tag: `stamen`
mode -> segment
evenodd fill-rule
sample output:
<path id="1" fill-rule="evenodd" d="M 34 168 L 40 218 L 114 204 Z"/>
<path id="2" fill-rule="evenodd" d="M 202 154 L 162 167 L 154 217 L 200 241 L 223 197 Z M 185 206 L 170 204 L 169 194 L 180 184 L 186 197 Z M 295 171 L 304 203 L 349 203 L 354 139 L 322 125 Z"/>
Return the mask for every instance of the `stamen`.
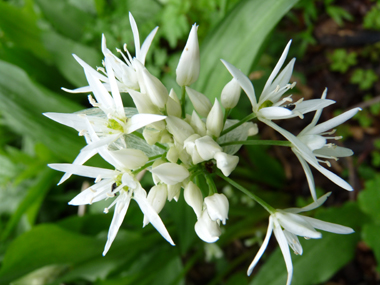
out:
<path id="1" fill-rule="evenodd" d="M 99 72 L 99 71 L 103 73 L 104 75 L 108 75 L 107 74 L 104 68 L 102 67 L 97 67 L 97 71 Z"/>
<path id="2" fill-rule="evenodd" d="M 111 198 L 115 197 L 115 194 L 113 193 L 107 192 L 106 195 Z"/>
<path id="3" fill-rule="evenodd" d="M 105 208 L 103 212 L 106 214 L 108 214 L 109 210 L 108 208 Z"/>
<path id="4" fill-rule="evenodd" d="M 329 132 L 324 132 L 319 135 L 331 135 L 335 133 L 336 131 L 336 129 L 334 129 Z"/>
<path id="5" fill-rule="evenodd" d="M 96 193 L 97 191 L 90 187 L 89 189 L 91 192 Z"/>
<path id="6" fill-rule="evenodd" d="M 101 179 L 101 175 L 98 175 L 95 180 L 95 184 L 96 183 L 100 182 L 102 178 Z"/>
<path id="7" fill-rule="evenodd" d="M 90 206 L 93 202 L 94 197 L 92 197 L 89 202 Z"/>
<path id="8" fill-rule="evenodd" d="M 317 161 L 321 163 L 325 163 L 328 167 L 331 167 L 331 163 L 329 161 L 325 160 L 321 160 L 317 159 Z"/>
<path id="9" fill-rule="evenodd" d="M 281 86 L 277 85 L 274 91 L 276 93 L 279 91 L 280 87 Z"/>
<path id="10" fill-rule="evenodd" d="M 305 240 L 309 240 L 311 238 L 309 237 L 304 237 Z"/>
<path id="11" fill-rule="evenodd" d="M 293 82 L 290 87 L 290 89 L 293 89 L 295 87 L 296 83 L 297 82 Z"/>
<path id="12" fill-rule="evenodd" d="M 91 96 L 93 95 L 88 95 L 88 99 L 90 104 L 94 107 L 99 107 L 100 105 L 100 104 L 96 102 L 96 100 Z"/>
<path id="13" fill-rule="evenodd" d="M 80 136 L 84 136 L 87 132 L 87 130 L 82 130 L 77 134 Z"/>
<path id="14" fill-rule="evenodd" d="M 295 104 L 299 104 L 299 103 L 303 102 L 304 98 L 299 99 L 296 103 L 295 101 Z"/>
<path id="15" fill-rule="evenodd" d="M 129 52 L 127 48 L 127 44 L 125 42 L 124 46 L 124 50 L 127 54 L 129 59 L 129 65 L 131 65 L 132 59 L 133 59 Z"/>

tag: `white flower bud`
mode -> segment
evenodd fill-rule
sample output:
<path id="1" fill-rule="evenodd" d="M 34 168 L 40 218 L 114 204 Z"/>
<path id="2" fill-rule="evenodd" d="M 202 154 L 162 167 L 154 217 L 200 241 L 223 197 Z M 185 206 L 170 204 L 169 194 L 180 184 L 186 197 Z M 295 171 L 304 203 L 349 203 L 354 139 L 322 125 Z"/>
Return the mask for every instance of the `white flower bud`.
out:
<path id="1" fill-rule="evenodd" d="M 173 198 L 177 203 L 180 195 L 181 185 L 181 183 L 178 183 L 174 185 L 167 185 L 168 195 L 168 201 L 171 201 Z"/>
<path id="2" fill-rule="evenodd" d="M 192 160 L 193 164 L 197 164 L 205 160 L 198 154 L 197 147 L 196 148 L 195 141 L 197 139 L 201 137 L 197 134 L 194 134 L 184 141 L 184 146 L 187 152 L 192 158 Z"/>
<path id="3" fill-rule="evenodd" d="M 183 51 L 180 58 L 176 71 L 176 79 L 177 83 L 181 86 L 188 86 L 195 82 L 198 79 L 200 67 L 199 45 L 198 41 L 197 32 L 198 27 L 194 24 L 190 32 L 187 42 Z"/>
<path id="4" fill-rule="evenodd" d="M 249 122 L 250 126 L 249 124 L 248 135 L 249 136 L 253 136 L 257 134 L 258 134 L 259 130 L 258 129 L 258 125 L 255 123 Z"/>
<path id="5" fill-rule="evenodd" d="M 239 85 L 238 81 L 233 78 L 232 80 L 225 85 L 222 91 L 221 96 L 221 102 L 224 108 L 226 109 L 230 109 L 234 108 L 237 104 L 240 98 L 241 90 L 240 83 Z"/>
<path id="6" fill-rule="evenodd" d="M 164 160 L 160 158 L 161 159 L 156 159 L 153 164 L 152 167 L 153 168 L 154 168 L 162 164 L 166 163 L 166 161 L 164 161 Z M 152 172 L 152 177 L 155 184 L 156 185 L 161 182 L 160 178 L 156 175 L 153 173 Z"/>
<path id="7" fill-rule="evenodd" d="M 206 96 L 199 92 L 191 88 L 187 87 L 186 86 L 186 91 L 193 105 L 195 110 L 203 117 L 207 117 L 212 107 L 212 105 L 210 101 Z"/>
<path id="8" fill-rule="evenodd" d="M 194 141 L 197 148 L 199 155 L 206 161 L 211 159 L 214 158 L 215 154 L 222 151 L 222 149 L 219 145 L 219 144 L 214 141 L 210 136 L 205 136 Z"/>
<path id="9" fill-rule="evenodd" d="M 197 219 L 199 219 L 201 215 L 203 204 L 203 197 L 201 191 L 198 186 L 191 181 L 186 185 L 186 186 L 184 190 L 184 198 L 187 204 L 192 207 L 197 217 Z"/>
<path id="10" fill-rule="evenodd" d="M 201 216 L 198 220 L 195 225 L 195 230 L 199 238 L 208 243 L 211 243 L 216 242 L 221 234 L 220 228 L 217 222 L 211 220 L 207 212 L 208 211 L 203 211 L 202 215 Z"/>
<path id="11" fill-rule="evenodd" d="M 221 132 L 223 128 L 223 112 L 219 103 L 217 99 L 216 98 L 213 106 L 207 117 L 206 124 L 207 130 L 207 134 L 215 137 L 219 137 Z"/>
<path id="12" fill-rule="evenodd" d="M 144 69 L 142 72 L 145 83 L 147 90 L 147 92 L 153 104 L 159 108 L 160 109 L 164 109 L 169 96 L 168 92 L 166 88 L 161 82 L 161 81 L 154 76 L 150 74 L 148 70 Z"/>
<path id="13" fill-rule="evenodd" d="M 145 153 L 140 150 L 134 149 L 120 149 L 122 150 L 111 151 L 109 152 L 112 156 L 115 159 L 122 165 L 127 169 L 136 169 L 144 165 L 149 160 Z"/>
<path id="14" fill-rule="evenodd" d="M 167 114 L 170 115 L 181 118 L 182 110 L 181 111 L 181 106 L 178 100 L 178 98 L 173 89 L 171 89 L 168 100 L 166 104 L 166 106 Z"/>
<path id="15" fill-rule="evenodd" d="M 153 145 L 159 140 L 160 136 L 160 131 L 153 128 L 146 127 L 143 131 L 143 136 L 146 141 L 149 145 Z"/>
<path id="16" fill-rule="evenodd" d="M 160 212 L 163 208 L 165 204 L 168 194 L 167 186 L 165 184 L 161 184 L 159 185 L 153 186 L 150 190 L 147 196 L 147 201 L 149 203 L 158 215 Z M 149 219 L 144 215 L 143 226 L 144 227 L 149 223 Z"/>
<path id="17" fill-rule="evenodd" d="M 176 147 L 173 145 L 174 146 L 170 147 L 167 153 L 166 157 L 168 160 L 169 161 L 173 163 L 177 163 L 179 155 L 179 153 Z"/>
<path id="18" fill-rule="evenodd" d="M 191 119 L 190 123 L 193 128 L 197 134 L 198 133 L 201 136 L 205 136 L 206 134 L 206 127 L 204 122 L 203 122 L 195 111 L 193 111 L 191 118 Z"/>
<path id="19" fill-rule="evenodd" d="M 129 90 L 128 92 L 132 98 L 136 107 L 136 108 L 140 114 L 160 114 L 159 110 L 158 110 L 157 106 L 154 105 L 148 95 L 143 93 L 138 92 L 133 90 Z"/>
<path id="20" fill-rule="evenodd" d="M 236 167 L 239 161 L 239 157 L 237 156 L 230 155 L 223 152 L 219 152 L 215 154 L 214 158 L 217 162 L 217 166 L 222 172 L 225 176 L 229 176 L 231 173 Z"/>
<path id="21" fill-rule="evenodd" d="M 211 219 L 211 220 L 216 221 L 220 220 L 225 225 L 228 218 L 229 203 L 227 197 L 223 194 L 216 193 L 210 196 L 209 196 L 204 199 L 204 203 L 206 204 L 207 210 L 208 213 Z"/>
<path id="22" fill-rule="evenodd" d="M 176 141 L 183 145 L 184 141 L 190 136 L 194 134 L 194 130 L 192 128 L 188 123 L 181 119 L 177 117 L 172 116 L 168 116 L 166 119 L 168 131 L 173 135 Z"/>
<path id="23" fill-rule="evenodd" d="M 189 172 L 184 166 L 173 163 L 164 163 L 154 168 L 153 168 L 151 172 L 157 176 L 163 182 L 167 184 L 172 185 L 179 183 L 186 179 L 190 174 Z"/>

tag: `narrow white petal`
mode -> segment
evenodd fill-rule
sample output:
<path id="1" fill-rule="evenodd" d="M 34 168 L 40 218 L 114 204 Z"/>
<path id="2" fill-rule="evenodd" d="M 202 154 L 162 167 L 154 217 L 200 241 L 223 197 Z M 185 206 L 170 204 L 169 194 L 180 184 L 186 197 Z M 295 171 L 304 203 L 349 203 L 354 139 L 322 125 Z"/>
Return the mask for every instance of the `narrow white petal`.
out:
<path id="1" fill-rule="evenodd" d="M 114 183 L 114 179 L 105 179 L 93 185 L 86 189 L 81 192 L 71 200 L 68 204 L 71 205 L 80 205 L 91 204 L 98 201 L 105 199 L 109 196 L 106 195 L 107 192 L 111 191 L 112 184 Z"/>
<path id="2" fill-rule="evenodd" d="M 304 212 L 312 210 L 321 206 L 327 199 L 331 194 L 331 192 L 328 192 L 312 203 L 304 207 L 300 208 L 290 208 L 283 210 L 283 211 L 296 214 L 302 212 Z"/>
<path id="3" fill-rule="evenodd" d="M 46 112 L 48 113 L 43 113 L 43 115 L 59 123 L 70 127 L 75 129 L 79 131 L 86 129 L 86 124 L 84 120 L 77 114 L 56 113 L 52 112 Z"/>
<path id="4" fill-rule="evenodd" d="M 166 228 L 164 224 L 159 216 L 152 207 L 149 203 L 146 197 L 146 191 L 141 188 L 140 188 L 134 192 L 134 199 L 135 199 L 144 215 L 147 216 L 147 217 L 149 221 L 156 229 L 170 244 L 174 246 L 175 245 Z"/>
<path id="5" fill-rule="evenodd" d="M 281 119 L 292 116 L 293 114 L 294 113 L 290 110 L 286 108 L 282 107 L 265 107 L 267 108 L 263 108 L 258 111 L 258 116 L 265 118 L 269 120 Z"/>
<path id="6" fill-rule="evenodd" d="M 289 248 L 286 238 L 281 227 L 275 219 L 274 221 L 274 233 L 276 238 L 278 242 L 283 255 L 285 261 L 288 274 L 287 281 L 286 285 L 290 285 L 291 283 L 293 272 L 293 268 L 290 251 Z"/>
<path id="7" fill-rule="evenodd" d="M 320 157 L 324 157 L 328 158 L 335 157 L 348 157 L 353 155 L 354 154 L 352 150 L 344 147 L 335 146 L 331 147 L 325 146 L 324 147 L 319 149 L 315 149 L 313 152 L 314 154 Z"/>
<path id="8" fill-rule="evenodd" d="M 141 47 L 141 50 L 138 58 L 137 58 L 144 66 L 145 62 L 146 56 L 149 49 L 154 38 L 156 33 L 157 33 L 158 27 L 155 27 L 146 38 Z"/>
<path id="9" fill-rule="evenodd" d="M 293 110 L 304 114 L 318 110 L 322 110 L 322 109 L 335 103 L 335 101 L 327 99 L 310 99 L 312 100 L 308 100 L 302 101 L 303 102 L 297 104 L 295 109 Z"/>
<path id="10" fill-rule="evenodd" d="M 165 120 L 166 116 L 151 114 L 137 114 L 128 119 L 127 123 L 128 129 L 128 134 L 133 132 L 145 126 L 158 121 Z"/>
<path id="11" fill-rule="evenodd" d="M 300 162 L 303 169 L 305 173 L 308 183 L 311 195 L 314 201 L 318 200 L 317 199 L 315 188 L 315 185 L 313 175 L 310 168 L 307 163 L 298 152 L 294 152 Z"/>
<path id="12" fill-rule="evenodd" d="M 82 147 L 82 151 L 88 151 L 93 150 L 100 147 L 105 146 L 111 143 L 116 140 L 123 134 L 120 133 L 116 133 L 118 134 L 114 134 L 103 137 L 100 139 L 89 144 L 83 148 Z"/>
<path id="13" fill-rule="evenodd" d="M 60 88 L 64 91 L 70 93 L 88 93 L 92 92 L 92 90 L 90 86 L 83 86 L 85 87 L 81 87 L 74 89 L 69 89 L 62 87 Z"/>
<path id="14" fill-rule="evenodd" d="M 339 125 L 343 123 L 354 116 L 361 108 L 354 108 L 338 116 L 316 126 L 309 131 L 308 134 L 319 134 L 334 128 Z"/>
<path id="15" fill-rule="evenodd" d="M 117 114 L 117 117 L 121 118 L 125 117 L 124 109 L 123 104 L 119 90 L 117 84 L 111 62 L 110 56 L 107 54 L 105 58 L 106 69 L 111 89 L 112 97 L 114 101 L 115 110 Z"/>
<path id="16" fill-rule="evenodd" d="M 336 224 L 323 221 L 314 218 L 308 217 L 304 217 L 312 226 L 318 229 L 329 232 L 339 234 L 350 234 L 354 232 L 354 230 L 348 227 Z"/>
<path id="17" fill-rule="evenodd" d="M 135 50 L 136 58 L 139 59 L 140 57 L 140 41 L 139 34 L 138 30 L 137 25 L 134 18 L 131 13 L 130 11 L 129 13 L 129 18 L 131 27 L 133 34 L 135 46 Z"/>
<path id="18" fill-rule="evenodd" d="M 302 245 L 300 243 L 298 238 L 295 234 L 291 233 L 286 230 L 283 230 L 283 232 L 287 240 L 289 246 L 291 247 L 295 254 L 300 255 L 302 255 L 303 251 Z"/>
<path id="19" fill-rule="evenodd" d="M 260 248 L 255 257 L 251 263 L 247 271 L 247 275 L 250 276 L 254 268 L 263 254 L 268 245 L 273 229 L 273 219 L 270 215 L 269 220 L 269 222 L 267 232 L 263 242 Z"/>
<path id="20" fill-rule="evenodd" d="M 278 221 L 284 229 L 299 236 L 310 238 L 315 238 L 313 239 L 321 238 L 322 234 L 318 232 L 307 222 L 306 221 L 303 216 L 296 214 L 285 212 L 280 210 L 276 210 L 278 211 L 274 214 Z"/>
<path id="21" fill-rule="evenodd" d="M 64 172 L 68 172 L 77 175 L 92 178 L 96 178 L 100 176 L 102 178 L 110 178 L 114 176 L 119 172 L 116 171 L 102 168 L 87 166 L 79 165 L 64 163 L 60 163 L 62 164 L 48 164 L 49 167 L 55 170 L 56 170 Z"/>
<path id="22" fill-rule="evenodd" d="M 129 206 L 130 201 L 131 197 L 131 194 L 126 193 L 123 195 L 124 194 L 120 194 L 126 197 L 118 197 L 119 201 L 116 204 L 112 221 L 109 230 L 108 234 L 108 238 L 103 252 L 103 256 L 105 256 L 109 249 L 116 236 L 119 229 L 123 221 Z"/>
<path id="23" fill-rule="evenodd" d="M 89 73 L 96 78 L 104 82 L 108 82 L 108 78 L 107 77 L 103 75 L 98 72 L 84 61 L 76 55 L 74 53 L 73 56 L 78 63 Z"/>
<path id="24" fill-rule="evenodd" d="M 242 89 L 244 90 L 248 97 L 251 103 L 252 107 L 252 109 L 255 109 L 257 102 L 253 85 L 249 78 L 245 75 L 238 69 L 234 66 L 226 61 L 222 59 L 221 60 L 222 62 L 226 67 L 231 74 L 239 83 Z"/>
<path id="25" fill-rule="evenodd" d="M 267 81 L 263 89 L 263 93 L 265 93 L 268 88 L 270 88 L 271 85 L 274 79 L 277 75 L 283 64 L 286 58 L 292 41 L 290 40 L 284 50 L 280 58 L 272 72 Z"/>
<path id="26" fill-rule="evenodd" d="M 333 182 L 344 189 L 349 191 L 353 191 L 353 189 L 351 185 L 334 173 L 330 171 L 318 164 L 313 164 L 309 161 L 308 161 L 309 163 L 324 175 Z"/>

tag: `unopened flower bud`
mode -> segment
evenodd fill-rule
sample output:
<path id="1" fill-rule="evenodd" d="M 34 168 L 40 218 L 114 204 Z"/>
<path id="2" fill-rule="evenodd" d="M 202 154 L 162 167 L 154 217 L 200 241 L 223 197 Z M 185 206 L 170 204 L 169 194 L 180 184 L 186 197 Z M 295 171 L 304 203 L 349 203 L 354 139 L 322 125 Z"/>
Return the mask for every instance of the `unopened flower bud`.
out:
<path id="1" fill-rule="evenodd" d="M 198 186 L 191 181 L 190 181 L 186 186 L 184 190 L 184 198 L 187 204 L 192 207 L 198 219 L 200 218 L 202 212 L 203 202 L 203 197 L 201 191 Z"/>
<path id="2" fill-rule="evenodd" d="M 116 160 L 119 165 L 124 167 L 127 169 L 136 169 L 144 165 L 149 160 L 145 153 L 140 150 L 134 149 L 123 149 L 119 150 L 113 151 L 108 151 L 115 160 Z"/>
<path id="3" fill-rule="evenodd" d="M 223 128 L 223 112 L 219 103 L 217 99 L 216 98 L 213 106 L 207 117 L 206 125 L 207 129 L 207 134 L 215 137 L 219 137 L 221 132 Z"/>
<path id="4" fill-rule="evenodd" d="M 207 210 L 208 213 L 211 219 L 211 220 L 215 221 L 220 220 L 225 225 L 228 218 L 229 203 L 227 197 L 223 194 L 216 193 L 210 196 L 209 196 L 204 199 L 204 203 L 206 204 Z"/>
<path id="5" fill-rule="evenodd" d="M 219 152 L 215 154 L 214 158 L 217 162 L 217 166 L 222 172 L 225 176 L 229 176 L 231 173 L 236 167 L 239 161 L 239 157 L 237 156 L 230 155 L 223 152 Z"/>
<path id="6" fill-rule="evenodd" d="M 194 130 L 192 128 L 188 123 L 181 119 L 177 117 L 173 116 L 168 116 L 166 119 L 168 131 L 174 136 L 175 140 L 181 144 L 183 144 L 186 139 L 193 134 L 194 134 Z"/>
<path id="7" fill-rule="evenodd" d="M 181 183 L 178 183 L 174 185 L 167 185 L 168 195 L 168 201 L 171 201 L 173 198 L 177 203 L 180 195 L 181 185 Z"/>
<path id="8" fill-rule="evenodd" d="M 212 107 L 212 105 L 210 101 L 206 96 L 199 92 L 191 88 L 187 87 L 186 86 L 186 91 L 193 105 L 195 110 L 203 117 L 207 117 Z"/>
<path id="9" fill-rule="evenodd" d="M 180 118 L 182 113 L 181 106 L 178 100 L 178 98 L 173 89 L 171 89 L 168 100 L 166 104 L 166 106 L 167 114 L 170 115 Z"/>
<path id="10" fill-rule="evenodd" d="M 198 27 L 194 24 L 190 32 L 187 42 L 183 51 L 180 58 L 176 71 L 176 79 L 177 83 L 181 86 L 188 86 L 195 82 L 198 79 L 200 67 L 199 45 L 198 41 L 197 32 Z"/>
<path id="11" fill-rule="evenodd" d="M 240 85 L 237 80 L 233 79 L 225 85 L 222 91 L 221 96 L 221 102 L 224 108 L 226 109 L 230 109 L 234 108 L 237 104 L 240 98 L 241 89 Z"/>
<path id="12" fill-rule="evenodd" d="M 189 172 L 184 166 L 173 163 L 164 163 L 152 169 L 152 173 L 156 175 L 163 182 L 167 184 L 172 185 L 179 183 L 186 179 L 190 174 Z"/>
<path id="13" fill-rule="evenodd" d="M 192 158 L 192 160 L 193 164 L 197 164 L 205 160 L 199 155 L 195 142 L 196 138 L 197 139 L 201 137 L 197 134 L 194 134 L 192 135 L 184 141 L 184 146 L 187 152 Z"/>
<path id="14" fill-rule="evenodd" d="M 150 189 L 150 190 L 147 196 L 147 200 L 158 215 L 164 206 L 168 195 L 167 186 L 168 185 L 162 184 L 154 186 Z M 149 223 L 149 219 L 144 215 L 143 227 L 144 227 Z"/>
<path id="15" fill-rule="evenodd" d="M 211 243 L 216 242 L 221 234 L 220 228 L 217 222 L 211 220 L 209 216 L 207 211 L 203 211 L 202 215 L 201 216 L 198 220 L 195 225 L 195 230 L 199 238 L 208 243 Z"/>
<path id="16" fill-rule="evenodd" d="M 174 146 L 170 147 L 167 153 L 166 157 L 168 160 L 169 161 L 173 163 L 177 163 L 179 155 L 179 153 L 176 147 L 173 145 Z"/>
<path id="17" fill-rule="evenodd" d="M 164 109 L 169 96 L 168 92 L 166 88 L 159 79 L 158 80 L 155 76 L 151 75 L 147 69 L 145 69 L 141 72 L 143 72 L 143 76 L 144 80 L 147 90 L 147 92 L 153 104 L 159 108 L 160 109 Z"/>
<path id="18" fill-rule="evenodd" d="M 206 134 L 206 127 L 204 122 L 203 122 L 195 111 L 193 111 L 191 118 L 190 123 L 196 133 L 197 133 L 201 136 L 205 136 Z"/>
<path id="19" fill-rule="evenodd" d="M 222 151 L 222 149 L 219 145 L 219 144 L 214 141 L 210 136 L 205 136 L 194 141 L 197 148 L 199 155 L 206 161 L 211 159 L 214 158 L 215 154 Z"/>

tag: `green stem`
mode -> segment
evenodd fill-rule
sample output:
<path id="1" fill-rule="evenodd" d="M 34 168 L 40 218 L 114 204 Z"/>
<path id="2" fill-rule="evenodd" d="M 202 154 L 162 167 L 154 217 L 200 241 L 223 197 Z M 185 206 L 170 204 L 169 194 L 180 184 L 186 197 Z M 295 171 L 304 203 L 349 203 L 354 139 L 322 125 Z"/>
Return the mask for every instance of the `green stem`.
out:
<path id="1" fill-rule="evenodd" d="M 264 140 L 248 140 L 244 141 L 235 141 L 227 142 L 220 144 L 220 146 L 237 145 L 273 145 L 280 146 L 291 147 L 292 146 L 291 142 L 287 141 L 282 141 Z"/>
<path id="2" fill-rule="evenodd" d="M 181 102 L 182 117 L 185 118 L 186 118 L 185 109 L 186 98 L 185 94 L 186 96 L 186 91 L 185 86 L 182 86 Z"/>
<path id="3" fill-rule="evenodd" d="M 226 121 L 231 111 L 231 108 L 229 108 L 225 109 L 223 124 L 223 128 L 224 128 Z"/>
<path id="4" fill-rule="evenodd" d="M 208 174 L 204 173 L 204 176 L 209 187 L 209 196 L 213 195 L 213 194 L 217 193 L 217 189 L 215 184 L 214 181 L 210 175 L 211 174 Z"/>
<path id="5" fill-rule="evenodd" d="M 258 203 L 266 210 L 271 214 L 273 214 L 275 213 L 275 209 L 268 204 L 263 200 L 254 194 L 252 193 L 244 187 L 239 184 L 231 179 L 218 172 L 217 171 L 218 176 L 219 176 L 233 186 L 245 194 L 252 199 Z"/>
<path id="6" fill-rule="evenodd" d="M 241 120 L 237 123 L 226 129 L 221 132 L 220 136 L 222 136 L 238 127 L 244 123 L 255 118 L 256 116 L 256 114 L 252 113 L 250 114 Z"/>
<path id="7" fill-rule="evenodd" d="M 160 155 L 156 155 L 148 158 L 148 161 L 150 161 L 154 160 L 158 158 L 160 158 L 164 155 L 162 154 L 158 154 Z"/>
<path id="8" fill-rule="evenodd" d="M 136 175 L 137 174 L 143 170 L 147 168 L 152 165 L 153 165 L 154 161 L 153 161 L 146 163 L 146 164 L 138 169 L 137 169 L 133 171 L 132 170 L 132 174 Z"/>

